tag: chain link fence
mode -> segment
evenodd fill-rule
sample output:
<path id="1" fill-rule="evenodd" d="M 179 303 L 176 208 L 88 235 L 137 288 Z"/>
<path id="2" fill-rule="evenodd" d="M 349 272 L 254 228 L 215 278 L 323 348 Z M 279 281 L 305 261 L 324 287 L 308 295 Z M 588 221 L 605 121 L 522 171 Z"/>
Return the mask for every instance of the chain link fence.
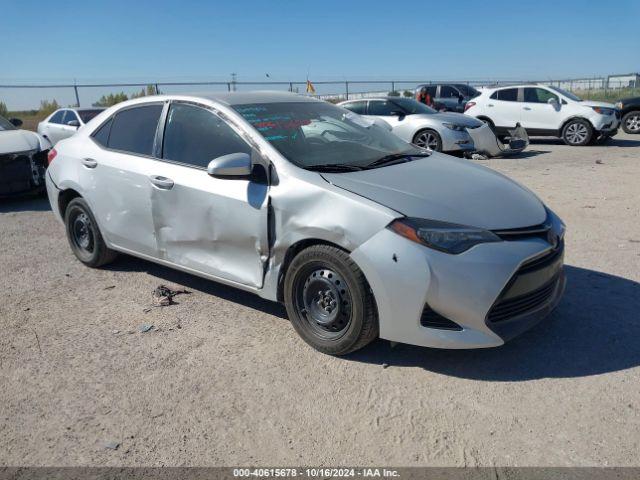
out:
<path id="1" fill-rule="evenodd" d="M 89 107 L 99 102 L 102 97 L 110 94 L 123 93 L 128 98 L 149 92 L 172 94 L 203 92 L 221 92 L 259 90 L 279 90 L 307 94 L 307 85 L 306 81 L 233 81 L 114 83 L 25 84 L 0 84 L 0 102 L 5 104 L 9 112 L 20 112 L 29 121 L 29 115 L 35 119 L 44 117 L 41 101 L 54 102 L 60 106 L 74 106 Z M 531 80 L 397 80 L 355 80 L 313 81 L 315 92 L 309 94 L 325 100 L 335 101 L 387 94 L 412 95 L 417 86 L 425 84 L 464 84 L 476 87 L 525 83 L 535 83 L 559 87 L 573 92 L 585 99 L 601 100 L 613 102 L 621 98 L 640 95 L 640 73 L 631 73 L 602 77 L 531 81 Z"/>

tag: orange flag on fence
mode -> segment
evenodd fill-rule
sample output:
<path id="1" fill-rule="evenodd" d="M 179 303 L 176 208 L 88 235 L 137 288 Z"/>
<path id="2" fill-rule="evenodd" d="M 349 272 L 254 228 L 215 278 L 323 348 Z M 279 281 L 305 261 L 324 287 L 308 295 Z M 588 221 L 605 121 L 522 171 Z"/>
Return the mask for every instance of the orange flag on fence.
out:
<path id="1" fill-rule="evenodd" d="M 307 82 L 306 91 L 308 93 L 316 93 L 316 91 L 314 86 L 307 78 Z"/>

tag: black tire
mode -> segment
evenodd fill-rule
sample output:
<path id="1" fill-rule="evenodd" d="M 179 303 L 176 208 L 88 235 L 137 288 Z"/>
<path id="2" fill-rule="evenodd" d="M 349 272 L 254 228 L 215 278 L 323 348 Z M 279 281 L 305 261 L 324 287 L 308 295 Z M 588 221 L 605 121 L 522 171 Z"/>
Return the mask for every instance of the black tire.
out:
<path id="1" fill-rule="evenodd" d="M 441 152 L 442 150 L 442 141 L 440 135 L 435 130 L 431 129 L 424 129 L 417 132 L 414 136 L 412 143 L 423 148 L 430 148 L 434 151 Z"/>
<path id="2" fill-rule="evenodd" d="M 300 252 L 293 260 L 287 271 L 284 283 L 285 304 L 289 318 L 295 329 L 305 342 L 322 353 L 333 355 L 344 355 L 363 347 L 378 337 L 378 321 L 375 300 L 363 273 L 346 252 L 330 245 L 314 245 Z"/>
<path id="3" fill-rule="evenodd" d="M 590 143 L 594 132 L 590 122 L 584 119 L 578 118 L 566 123 L 562 130 L 562 139 L 567 145 L 574 146 L 584 146 Z"/>
<path id="4" fill-rule="evenodd" d="M 101 234 L 94 216 L 85 200 L 81 197 L 77 197 L 70 201 L 65 211 L 65 224 L 68 241 L 74 254 L 81 262 L 90 267 L 99 267 L 113 261 L 116 257 L 117 253 L 107 247 Z"/>
<path id="5" fill-rule="evenodd" d="M 626 113 L 622 118 L 622 128 L 625 133 L 632 134 L 640 134 L 640 110 L 637 110 Z"/>

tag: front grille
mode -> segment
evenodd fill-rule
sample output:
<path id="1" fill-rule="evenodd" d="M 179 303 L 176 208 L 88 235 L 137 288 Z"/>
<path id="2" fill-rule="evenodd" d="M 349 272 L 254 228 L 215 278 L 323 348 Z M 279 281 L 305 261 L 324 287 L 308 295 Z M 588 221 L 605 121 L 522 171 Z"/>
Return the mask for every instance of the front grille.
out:
<path id="1" fill-rule="evenodd" d="M 421 317 L 420 321 L 421 325 L 425 327 L 438 329 L 449 330 L 455 330 L 459 331 L 463 329 L 461 326 L 432 310 L 428 304 L 425 304 Z"/>
<path id="2" fill-rule="evenodd" d="M 548 232 L 551 228 L 551 222 L 548 220 L 541 224 L 528 227 L 493 231 L 494 235 L 495 234 L 503 240 L 508 241 L 521 240 L 531 238 L 540 238 L 547 239 Z"/>
<path id="3" fill-rule="evenodd" d="M 501 301 L 495 304 L 488 315 L 488 321 L 496 323 L 523 314 L 540 306 L 546 303 L 552 295 L 558 282 L 558 275 L 541 287 L 524 295 Z"/>

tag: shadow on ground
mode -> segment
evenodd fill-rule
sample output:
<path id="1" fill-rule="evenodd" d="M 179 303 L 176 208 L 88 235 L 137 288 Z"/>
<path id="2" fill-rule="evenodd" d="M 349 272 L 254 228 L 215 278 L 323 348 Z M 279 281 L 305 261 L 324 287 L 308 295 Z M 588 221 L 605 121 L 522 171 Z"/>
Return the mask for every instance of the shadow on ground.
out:
<path id="1" fill-rule="evenodd" d="M 418 367 L 441 374 L 464 378 L 491 381 L 523 381 L 544 378 L 563 378 L 596 375 L 640 366 L 640 284 L 631 280 L 586 269 L 566 266 L 567 289 L 559 306 L 547 319 L 533 329 L 501 347 L 490 349 L 466 350 L 440 350 L 401 345 L 391 348 L 389 342 L 377 341 L 360 351 L 350 355 L 348 360 L 380 364 L 386 363 L 392 367 Z"/>
<path id="2" fill-rule="evenodd" d="M 184 286 L 189 290 L 197 291 L 218 297 L 280 318 L 287 319 L 286 310 L 282 304 L 265 300 L 255 294 L 247 292 L 190 274 L 131 256 L 121 254 L 114 263 L 108 265 L 102 268 L 114 271 L 125 271 L 145 272 L 159 279 L 158 284 L 166 282 L 173 283 Z"/>
<path id="3" fill-rule="evenodd" d="M 43 196 L 22 196 L 18 197 L 13 197 L 0 199 L 0 213 L 18 212 L 37 211 L 50 211 L 51 209 L 48 199 Z"/>
<path id="4" fill-rule="evenodd" d="M 417 367 L 445 375 L 488 381 L 522 381 L 543 378 L 562 378 L 595 375 L 640 366 L 640 284 L 627 279 L 582 268 L 566 266 L 567 287 L 564 297 L 555 312 L 535 328 L 501 347 L 490 349 L 464 350 L 440 350 L 400 344 L 392 348 L 387 341 L 380 340 L 344 358 L 351 361 L 379 364 L 387 363 L 392 367 Z M 112 270 L 145 272 L 158 278 L 160 283 L 165 282 L 177 283 L 189 289 L 216 296 L 286 320 L 286 310 L 282 305 L 262 299 L 256 295 L 136 258 L 122 255 L 120 259 L 107 267 Z"/>
<path id="5" fill-rule="evenodd" d="M 576 148 L 588 148 L 593 146 L 598 147 L 598 146 L 603 147 L 609 146 L 616 147 L 629 147 L 640 146 L 640 134 L 638 140 L 635 140 L 624 138 L 613 137 L 608 139 L 602 143 L 597 143 L 593 145 L 588 145 L 584 147 L 573 147 Z M 530 145 L 565 145 L 564 140 L 554 137 L 540 137 L 536 138 L 530 138 Z"/>
<path id="6" fill-rule="evenodd" d="M 508 156 L 504 158 L 510 158 L 518 160 L 519 159 L 523 159 L 537 156 L 543 154 L 550 153 L 550 151 L 548 150 L 524 150 L 524 151 L 512 156 Z"/>

